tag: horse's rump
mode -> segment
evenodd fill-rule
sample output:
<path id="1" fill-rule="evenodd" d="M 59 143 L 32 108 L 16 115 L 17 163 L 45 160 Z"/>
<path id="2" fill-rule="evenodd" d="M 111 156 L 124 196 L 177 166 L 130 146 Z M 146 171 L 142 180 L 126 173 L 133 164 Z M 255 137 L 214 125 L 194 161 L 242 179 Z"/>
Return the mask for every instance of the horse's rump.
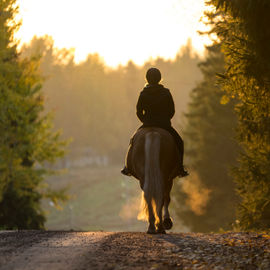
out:
<path id="1" fill-rule="evenodd" d="M 149 127 L 145 128 L 142 128 L 137 131 L 132 138 L 132 142 L 128 151 L 126 160 L 126 164 L 129 170 L 134 177 L 141 181 L 141 187 L 143 184 L 142 182 L 144 178 L 145 168 L 145 146 L 147 135 L 158 133 L 160 137 L 159 157 L 160 165 L 160 170 L 164 179 L 168 179 L 170 180 L 176 177 L 180 164 L 180 158 L 178 150 L 174 139 L 170 133 L 164 129 L 155 127 Z"/>

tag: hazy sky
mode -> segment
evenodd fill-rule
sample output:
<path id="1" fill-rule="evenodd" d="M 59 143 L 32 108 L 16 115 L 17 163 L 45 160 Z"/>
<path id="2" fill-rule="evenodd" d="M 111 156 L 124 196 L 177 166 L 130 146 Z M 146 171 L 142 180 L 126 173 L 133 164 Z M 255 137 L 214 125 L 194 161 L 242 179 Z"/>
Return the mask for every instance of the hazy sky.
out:
<path id="1" fill-rule="evenodd" d="M 18 0 L 20 7 L 20 18 L 22 18 L 22 26 L 16 36 L 23 42 L 29 42 L 34 35 L 41 36 L 47 34 L 52 36 L 57 47 L 75 48 L 75 61 L 83 60 L 90 53 L 98 52 L 104 59 L 107 64 L 111 66 L 117 66 L 119 63 L 124 64 L 131 58 L 136 64 L 141 64 L 151 57 L 155 57 L 160 56 L 166 58 L 173 58 L 178 51 L 180 47 L 186 44 L 188 38 L 190 37 L 196 50 L 201 53 L 205 43 L 209 42 L 206 37 L 200 37 L 196 30 L 204 28 L 203 24 L 199 22 L 205 8 L 204 4 L 204 0 L 75 0 Z"/>

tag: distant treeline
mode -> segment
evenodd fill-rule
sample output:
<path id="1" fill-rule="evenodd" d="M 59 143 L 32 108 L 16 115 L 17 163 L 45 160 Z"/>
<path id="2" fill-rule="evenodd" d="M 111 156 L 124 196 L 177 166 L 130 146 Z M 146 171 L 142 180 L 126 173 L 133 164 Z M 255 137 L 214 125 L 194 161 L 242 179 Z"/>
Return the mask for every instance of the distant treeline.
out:
<path id="1" fill-rule="evenodd" d="M 177 128 L 183 126 L 182 115 L 187 106 L 190 90 L 195 86 L 195 82 L 201 79 L 201 75 L 197 65 L 200 60 L 198 56 L 192 53 L 192 47 L 190 43 L 181 49 L 174 60 L 165 60 L 161 58 L 150 60 L 141 67 L 137 66 L 131 61 L 126 66 L 120 66 L 116 69 L 108 68 L 98 54 L 89 55 L 85 61 L 75 65 L 72 52 L 65 49 L 55 50 L 52 38 L 46 36 L 41 38 L 34 38 L 30 44 L 22 48 L 22 56 L 41 55 L 40 71 L 44 79 L 43 89 L 45 96 L 46 109 L 54 112 L 54 121 L 56 129 L 62 128 L 64 137 L 73 139 L 69 149 L 92 148 L 96 153 L 108 155 L 112 162 L 123 161 L 130 137 L 141 124 L 136 116 L 136 104 L 138 96 L 145 84 L 145 74 L 147 69 L 152 66 L 158 67 L 161 71 L 164 79 L 162 83 L 172 91 L 176 105 L 176 115 L 173 120 Z"/>

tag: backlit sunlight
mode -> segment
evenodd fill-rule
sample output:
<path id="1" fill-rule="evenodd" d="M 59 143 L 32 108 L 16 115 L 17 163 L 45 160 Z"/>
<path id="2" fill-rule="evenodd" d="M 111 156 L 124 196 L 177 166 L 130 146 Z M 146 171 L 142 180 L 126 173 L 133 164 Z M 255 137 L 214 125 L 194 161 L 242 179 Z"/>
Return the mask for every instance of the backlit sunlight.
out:
<path id="1" fill-rule="evenodd" d="M 46 34 L 52 36 L 55 41 L 55 46 L 61 48 L 75 48 L 75 61 L 78 62 L 85 59 L 88 54 L 96 52 L 103 57 L 106 63 L 110 66 L 116 66 L 119 64 L 124 64 L 131 59 L 138 64 L 142 64 L 151 57 L 154 58 L 158 56 L 166 58 L 174 58 L 180 47 L 186 44 L 188 39 L 191 38 L 193 46 L 198 53 L 203 53 L 204 48 L 204 44 L 209 43 L 209 38 L 200 36 L 196 31 L 205 29 L 203 23 L 199 21 L 202 16 L 205 9 L 204 0 L 171 0 L 167 1 L 161 0 L 139 0 L 135 1 L 127 0 L 79 0 L 75 1 L 67 0 L 19 0 L 20 9 L 20 13 L 18 17 L 22 19 L 22 26 L 16 36 L 22 42 L 29 42 L 34 35 L 41 36 Z"/>

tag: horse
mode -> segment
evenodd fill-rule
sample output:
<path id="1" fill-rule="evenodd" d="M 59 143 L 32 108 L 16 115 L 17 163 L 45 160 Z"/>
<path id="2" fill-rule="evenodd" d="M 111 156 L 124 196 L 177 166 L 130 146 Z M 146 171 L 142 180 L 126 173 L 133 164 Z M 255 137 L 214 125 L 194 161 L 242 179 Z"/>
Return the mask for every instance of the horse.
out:
<path id="1" fill-rule="evenodd" d="M 142 191 L 142 209 L 138 217 L 145 217 L 149 224 L 147 233 L 152 234 L 160 233 L 165 234 L 167 230 L 171 229 L 173 225 L 168 209 L 170 202 L 170 194 L 173 184 L 173 180 L 177 175 L 180 163 L 180 154 L 173 137 L 169 132 L 164 129 L 155 127 L 147 127 L 145 128 L 140 128 L 133 137 L 126 157 L 126 164 L 132 176 L 139 180 Z M 161 215 L 164 206 L 164 216 Z"/>

